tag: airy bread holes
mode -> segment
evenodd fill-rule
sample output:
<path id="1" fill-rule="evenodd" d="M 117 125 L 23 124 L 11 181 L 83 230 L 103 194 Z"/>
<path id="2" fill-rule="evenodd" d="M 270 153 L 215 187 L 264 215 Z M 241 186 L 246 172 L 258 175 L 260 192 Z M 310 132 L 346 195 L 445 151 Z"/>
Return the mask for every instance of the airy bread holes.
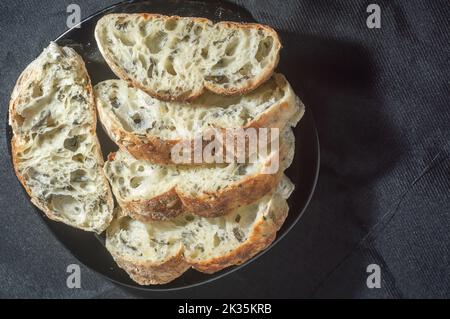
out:
<path id="1" fill-rule="evenodd" d="M 47 131 L 41 134 L 37 135 L 36 145 L 38 146 L 41 145 L 47 141 L 51 140 L 55 138 L 55 136 L 59 135 L 63 128 L 62 127 L 58 127 L 48 131 Z"/>
<path id="2" fill-rule="evenodd" d="M 175 49 L 181 41 L 181 39 L 177 37 L 174 37 L 171 41 L 169 48 L 171 49 Z"/>
<path id="3" fill-rule="evenodd" d="M 228 56 L 232 56 L 236 53 L 236 49 L 237 49 L 239 43 L 239 39 L 238 38 L 234 38 L 227 46 L 225 50 L 225 54 Z"/>
<path id="4" fill-rule="evenodd" d="M 246 64 L 242 67 L 239 69 L 239 74 L 240 74 L 245 77 L 251 76 L 252 65 L 249 63 Z"/>
<path id="5" fill-rule="evenodd" d="M 25 120 L 25 118 L 21 115 L 17 113 L 15 116 L 14 120 L 19 127 L 22 127 Z"/>
<path id="6" fill-rule="evenodd" d="M 147 76 L 148 78 L 152 78 L 153 77 L 154 65 L 155 67 L 154 61 L 150 59 L 150 64 L 147 70 Z"/>
<path id="7" fill-rule="evenodd" d="M 140 126 L 142 122 L 142 118 L 140 114 L 139 113 L 135 113 L 131 118 L 132 119 L 134 124 L 138 126 Z"/>
<path id="8" fill-rule="evenodd" d="M 245 235 L 242 230 L 238 227 L 234 227 L 233 230 L 233 234 L 237 241 L 239 242 L 243 242 L 245 239 Z"/>
<path id="9" fill-rule="evenodd" d="M 139 33 L 142 38 L 145 38 L 147 36 L 147 32 L 145 22 L 140 22 L 138 25 Z"/>
<path id="10" fill-rule="evenodd" d="M 201 56 L 203 59 L 207 59 L 209 55 L 209 51 L 208 47 L 205 47 L 201 49 Z"/>
<path id="11" fill-rule="evenodd" d="M 216 247 L 220 245 L 221 241 L 221 240 L 218 234 L 216 233 L 218 232 L 216 232 L 213 238 L 213 243 L 214 247 Z"/>
<path id="12" fill-rule="evenodd" d="M 169 56 L 166 60 L 164 66 L 165 70 L 170 74 L 174 76 L 178 75 L 174 68 L 173 61 L 173 57 Z"/>
<path id="13" fill-rule="evenodd" d="M 206 89 L 221 95 L 232 95 L 252 91 L 265 81 L 275 68 L 278 61 L 280 45 L 276 32 L 268 26 L 222 22 L 217 23 L 204 19 L 174 16 L 129 14 L 110 14 L 98 21 L 95 33 L 96 39 L 103 55 L 109 65 L 116 70 L 120 78 L 133 81 L 135 86 L 139 87 L 154 97 L 164 100 L 191 101 Z M 143 68 L 139 62 L 134 68 L 130 66 L 131 57 L 141 54 L 158 59 L 158 67 L 154 69 L 151 75 L 148 71 L 148 63 Z M 130 52 L 122 46 L 114 31 L 121 33 L 135 40 L 144 39 L 143 45 L 135 45 Z M 253 73 L 248 79 L 233 75 L 241 66 L 249 62 L 254 64 Z M 228 79 L 221 85 L 215 85 L 205 80 L 208 75 L 223 75 L 227 75 Z M 124 19 L 131 22 L 126 32 L 119 32 L 110 28 L 117 21 Z M 173 68 L 165 66 L 168 55 L 174 57 Z M 184 66 L 189 62 L 196 66 L 194 72 L 189 71 L 195 68 L 191 66 L 187 72 Z M 108 35 L 114 39 L 114 43 L 107 43 Z M 210 72 L 215 69 L 226 70 L 226 72 Z M 217 63 L 222 58 L 226 59 Z M 233 58 L 231 61 L 225 58 Z"/>
<path id="14" fill-rule="evenodd" d="M 130 47 L 133 47 L 136 43 L 136 42 L 133 38 L 128 36 L 128 35 L 121 33 L 120 33 L 115 34 L 115 35 L 123 45 Z"/>
<path id="15" fill-rule="evenodd" d="M 78 136 L 73 136 L 75 137 L 65 139 L 63 144 L 65 149 L 67 149 L 73 152 L 75 152 L 79 147 L 81 142 L 85 140 L 86 139 L 86 135 L 82 135 Z"/>
<path id="16" fill-rule="evenodd" d="M 196 25 L 194 28 L 194 33 L 196 36 L 200 36 L 203 31 L 203 29 L 200 25 Z"/>
<path id="17" fill-rule="evenodd" d="M 43 90 L 41 85 L 39 84 L 37 84 L 33 86 L 32 93 L 32 98 L 37 98 L 42 96 L 43 94 Z"/>
<path id="18" fill-rule="evenodd" d="M 134 177 L 130 179 L 130 185 L 132 188 L 136 188 L 140 186 L 142 183 L 144 178 L 142 177 Z"/>
<path id="19" fill-rule="evenodd" d="M 258 62 L 260 62 L 269 55 L 273 46 L 273 44 L 274 40 L 272 36 L 268 36 L 263 40 L 259 42 L 258 49 L 256 53 L 255 57 Z"/>
<path id="20" fill-rule="evenodd" d="M 138 56 L 138 60 L 141 64 L 141 66 L 145 69 L 147 69 L 148 60 L 146 58 L 143 54 L 139 54 Z"/>
<path id="21" fill-rule="evenodd" d="M 72 155 L 72 160 L 78 162 L 83 163 L 85 159 L 85 156 L 83 154 L 79 153 L 80 154 L 77 154 L 73 156 Z"/>
<path id="22" fill-rule="evenodd" d="M 60 47 L 52 42 L 37 59 L 31 64 L 33 73 L 26 78 L 27 83 L 18 83 L 15 89 L 17 96 L 13 96 L 11 113 L 14 120 L 13 130 L 17 147 L 15 164 L 18 176 L 35 204 L 51 219 L 88 231 L 102 232 L 108 225 L 112 217 L 112 199 L 107 182 L 102 175 L 101 168 L 103 162 L 95 131 L 95 110 L 91 84 L 82 59 L 74 50 L 68 47 Z M 18 128 L 16 113 L 20 113 L 24 120 Z M 98 207 L 98 201 L 108 202 L 109 207 Z M 23 97 L 33 97 L 37 98 L 26 101 Z M 28 150 L 28 154 L 24 155 L 21 150 Z M 117 38 L 115 43 L 121 42 Z M 74 217 L 75 212 L 78 216 Z"/>
<path id="23" fill-rule="evenodd" d="M 228 67 L 230 63 L 234 62 L 233 61 L 232 59 L 222 58 L 217 63 L 213 65 L 212 69 L 219 69 Z"/>
<path id="24" fill-rule="evenodd" d="M 116 109 L 120 107 L 120 104 L 118 99 L 117 96 L 114 96 L 110 97 L 111 106 Z"/>
<path id="25" fill-rule="evenodd" d="M 78 169 L 70 173 L 70 182 L 73 183 L 82 183 L 88 181 L 87 172 L 84 170 L 82 169 Z"/>
<path id="26" fill-rule="evenodd" d="M 120 19 L 115 22 L 115 27 L 117 30 L 124 31 L 127 29 L 130 23 L 130 21 L 124 21 L 124 19 Z"/>

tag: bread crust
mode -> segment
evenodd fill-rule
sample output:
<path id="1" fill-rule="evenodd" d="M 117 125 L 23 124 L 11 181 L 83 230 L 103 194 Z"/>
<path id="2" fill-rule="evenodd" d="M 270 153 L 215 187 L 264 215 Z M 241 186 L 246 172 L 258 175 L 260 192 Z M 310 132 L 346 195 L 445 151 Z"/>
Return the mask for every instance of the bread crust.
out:
<path id="1" fill-rule="evenodd" d="M 128 273 L 131 279 L 141 285 L 152 285 L 165 284 L 172 281 L 180 276 L 190 268 L 190 266 L 184 258 L 182 249 L 181 248 L 177 255 L 162 263 L 156 264 L 149 262 L 131 261 L 117 254 L 110 250 L 111 254 L 118 265 Z"/>
<path id="2" fill-rule="evenodd" d="M 257 223 L 254 227 L 251 235 L 247 241 L 237 249 L 232 251 L 225 255 L 211 258 L 211 259 L 204 261 L 188 260 L 193 268 L 201 272 L 211 274 L 233 265 L 239 265 L 244 263 L 269 246 L 276 239 L 276 234 L 283 224 L 288 214 L 289 208 L 286 201 L 277 196 L 273 197 L 265 215 L 269 216 L 267 221 L 262 220 Z"/>
<path id="3" fill-rule="evenodd" d="M 177 16 L 168 16 L 159 14 L 147 13 L 138 13 L 132 14 L 114 13 L 102 17 L 98 22 L 95 29 L 95 36 L 98 48 L 107 63 L 115 75 L 131 84 L 131 85 L 144 91 L 153 97 L 165 101 L 191 101 L 198 97 L 207 89 L 215 93 L 223 95 L 232 95 L 243 94 L 253 90 L 270 78 L 278 64 L 279 60 L 279 52 L 282 47 L 280 39 L 276 31 L 269 26 L 255 23 L 241 23 L 225 21 L 218 22 L 216 25 L 220 25 L 226 28 L 253 28 L 265 30 L 270 33 L 273 37 L 276 50 L 276 58 L 265 71 L 256 77 L 245 86 L 238 88 L 225 88 L 218 86 L 211 82 L 204 79 L 203 87 L 197 90 L 193 90 L 188 94 L 175 96 L 168 94 L 161 94 L 152 90 L 136 80 L 130 77 L 120 66 L 116 64 L 111 56 L 103 46 L 99 34 L 99 30 L 108 18 L 117 17 L 117 18 L 133 16 L 139 16 L 147 20 L 154 18 L 161 18 L 166 20 L 173 19 L 180 19 L 183 17 Z M 200 22 L 214 24 L 210 19 L 195 17 L 189 17 L 195 22 Z"/>
<path id="4" fill-rule="evenodd" d="M 146 200 L 137 200 L 125 202 L 118 200 L 125 213 L 134 219 L 144 222 L 148 222 L 154 220 L 168 220 L 184 213 L 193 214 L 204 217 L 217 217 L 227 215 L 239 207 L 250 204 L 272 191 L 281 179 L 282 172 L 275 174 L 261 174 L 256 176 L 252 176 L 238 183 L 223 189 L 216 193 L 204 194 L 196 197 L 192 197 L 177 190 L 175 187 L 168 191 L 156 197 Z"/>
<path id="5" fill-rule="evenodd" d="M 118 255 L 113 248 L 107 244 L 107 247 L 120 267 L 124 269 L 134 281 L 141 285 L 154 285 L 167 283 L 177 278 L 190 268 L 204 273 L 211 274 L 231 266 L 236 265 L 243 264 L 269 246 L 274 240 L 278 231 L 281 227 L 287 217 L 289 208 L 286 201 L 276 194 L 271 200 L 264 213 L 264 218 L 258 221 L 253 227 L 250 235 L 245 242 L 237 248 L 224 255 L 215 257 L 205 260 L 192 259 L 184 255 L 184 247 L 182 247 L 176 255 L 159 264 L 136 260 Z M 117 228 L 113 227 L 106 232 L 109 237 Z"/>
<path id="6" fill-rule="evenodd" d="M 186 194 L 174 187 L 163 193 L 148 199 L 144 199 L 125 201 L 116 196 L 118 202 L 124 213 L 134 219 L 144 222 L 159 220 L 167 220 L 175 217 L 183 213 L 192 214 L 204 217 L 217 217 L 226 215 L 238 208 L 252 203 L 273 191 L 282 178 L 283 172 L 291 163 L 293 157 L 295 145 L 295 140 L 292 131 L 288 131 L 292 134 L 287 134 L 283 137 L 278 154 L 274 153 L 265 161 L 264 166 L 269 167 L 274 159 L 279 162 L 279 168 L 277 172 L 272 174 L 261 173 L 248 176 L 241 181 L 233 183 L 222 189 L 213 193 L 204 193 L 197 196 Z M 114 161 L 116 153 L 110 153 L 108 157 L 108 161 Z"/>
<path id="7" fill-rule="evenodd" d="M 117 120 L 108 114 L 110 112 L 97 105 L 100 121 L 105 131 L 112 140 L 118 145 L 120 149 L 129 153 L 137 159 L 144 160 L 157 164 L 176 164 L 172 159 L 171 151 L 173 147 L 179 143 L 186 145 L 193 145 L 194 140 L 170 139 L 165 140 L 151 134 L 141 135 L 138 136 L 125 130 Z M 304 106 L 295 94 L 284 76 L 280 74 L 274 74 L 275 81 L 286 87 L 287 92 L 286 97 L 269 108 L 266 111 L 243 127 L 243 129 L 252 128 L 274 128 L 283 129 L 294 117 L 298 120 L 304 115 Z M 223 132 L 223 128 L 216 128 L 220 131 Z M 214 139 L 214 134 L 210 137 Z M 190 158 L 194 158 L 192 153 Z M 202 144 L 207 146 L 207 143 Z M 195 163 L 190 164 L 195 165 Z"/>
<path id="8" fill-rule="evenodd" d="M 271 77 L 279 62 L 279 52 L 282 47 L 281 41 L 279 37 L 277 32 L 272 28 L 266 25 L 259 24 L 255 23 L 242 23 L 227 21 L 221 21 L 215 25 L 220 25 L 230 29 L 235 28 L 245 28 L 250 29 L 254 28 L 260 30 L 265 30 L 271 34 L 274 39 L 274 43 L 277 51 L 276 58 L 270 65 L 265 72 L 261 73 L 258 77 L 253 79 L 248 85 L 240 88 L 233 88 L 225 89 L 219 86 L 216 86 L 213 82 L 209 81 L 205 81 L 205 88 L 215 93 L 223 95 L 229 95 L 244 94 L 249 92 L 253 90 L 266 81 Z"/>
<path id="9" fill-rule="evenodd" d="M 34 69 L 33 61 L 23 72 L 19 77 L 13 90 L 9 106 L 9 123 L 13 131 L 13 136 L 11 140 L 11 151 L 14 170 L 17 177 L 29 196 L 32 203 L 43 212 L 49 219 L 67 224 L 67 225 L 87 231 L 93 231 L 99 233 L 103 232 L 107 228 L 113 217 L 112 212 L 107 220 L 102 227 L 97 229 L 86 227 L 82 227 L 63 218 L 53 213 L 48 207 L 32 194 L 31 190 L 28 186 L 24 177 L 19 171 L 19 165 L 17 156 L 21 151 L 17 141 L 16 135 L 18 131 L 19 127 L 16 110 L 16 108 L 21 99 L 20 93 L 25 89 L 23 84 L 27 82 L 27 79 L 35 76 Z M 107 205 L 110 211 L 113 212 L 114 203 L 111 190 L 102 169 L 104 162 L 99 142 L 96 133 L 96 129 L 97 117 L 95 109 L 95 99 L 92 86 L 91 81 L 84 63 L 80 56 L 76 55 L 73 57 L 81 67 L 87 79 L 87 84 L 85 88 L 89 94 L 91 108 L 90 112 L 94 120 L 90 129 L 90 133 L 93 137 L 93 139 L 97 146 L 95 156 L 98 164 L 98 171 L 104 182 L 105 188 Z"/>

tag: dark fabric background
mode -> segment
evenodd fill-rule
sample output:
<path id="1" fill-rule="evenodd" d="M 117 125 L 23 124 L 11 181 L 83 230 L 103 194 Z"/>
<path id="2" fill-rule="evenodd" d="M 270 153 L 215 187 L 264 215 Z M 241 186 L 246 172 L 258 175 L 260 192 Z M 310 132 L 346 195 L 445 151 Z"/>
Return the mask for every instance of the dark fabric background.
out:
<path id="1" fill-rule="evenodd" d="M 58 243 L 35 212 L 23 193 L 10 165 L 5 135 L 7 104 L 15 81 L 22 70 L 48 43 L 66 29 L 66 6 L 72 2 L 80 3 L 83 18 L 116 1 L 49 1 L 0 1 L 1 122 L 0 159 L 0 297 L 97 297 L 204 298 L 225 297 L 243 298 L 348 297 L 450 297 L 450 112 L 449 107 L 450 1 L 319 1 L 315 0 L 269 1 L 237 1 L 251 12 L 258 21 L 272 25 L 280 32 L 284 43 L 281 61 L 290 80 L 309 109 L 314 113 L 320 136 L 322 157 L 319 181 L 312 203 L 300 222 L 277 246 L 254 263 L 231 275 L 200 287 L 176 292 L 143 294 L 121 289 L 82 266 L 82 289 L 66 289 L 67 264 L 77 263 L 76 259 Z M 382 11 L 382 29 L 367 29 L 366 24 L 366 6 L 373 2 L 380 4 Z M 380 264 L 382 279 L 381 289 L 368 289 L 366 285 L 366 266 L 372 263 Z"/>

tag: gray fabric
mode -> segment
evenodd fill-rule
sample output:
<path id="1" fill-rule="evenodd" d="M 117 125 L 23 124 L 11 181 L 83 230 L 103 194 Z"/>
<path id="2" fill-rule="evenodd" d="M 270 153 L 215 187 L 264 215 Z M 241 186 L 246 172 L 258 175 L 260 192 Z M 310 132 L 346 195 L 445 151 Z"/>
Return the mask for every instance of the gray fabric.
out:
<path id="1" fill-rule="evenodd" d="M 67 289 L 66 284 L 66 266 L 78 262 L 50 233 L 25 196 L 12 170 L 5 135 L 7 105 L 15 80 L 30 61 L 53 39 L 66 30 L 66 6 L 74 1 L 13 0 L 0 2 L 1 121 L 0 240 L 0 297 L 93 298 L 147 297 L 152 298 L 222 298 L 369 297 L 450 297 L 450 215 L 450 123 L 448 73 L 450 4 L 446 1 L 376 1 L 382 7 L 382 29 L 369 30 L 365 25 L 367 1 L 262 1 L 240 1 L 260 22 L 269 24 L 279 30 L 284 44 L 280 66 L 309 109 L 314 112 L 320 136 L 322 157 L 320 179 L 313 201 L 301 221 L 280 243 L 254 263 L 226 277 L 203 286 L 182 291 L 162 293 L 145 293 L 127 290 L 114 285 L 82 265 L 82 289 Z M 380 265 L 382 273 L 382 288 L 369 290 L 366 285 L 366 266 L 372 263 Z M 84 18 L 116 1 L 79 1 Z"/>

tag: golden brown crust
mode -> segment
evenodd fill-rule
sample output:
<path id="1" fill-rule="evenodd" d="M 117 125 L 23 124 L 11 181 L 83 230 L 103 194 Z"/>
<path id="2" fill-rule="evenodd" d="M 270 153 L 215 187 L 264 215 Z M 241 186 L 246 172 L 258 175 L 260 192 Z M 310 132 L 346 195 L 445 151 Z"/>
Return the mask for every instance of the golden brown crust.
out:
<path id="1" fill-rule="evenodd" d="M 178 254 L 172 257 L 168 260 L 160 264 L 155 264 L 148 262 L 140 262 L 128 260 L 114 253 L 112 255 L 117 264 L 128 273 L 131 279 L 141 285 L 154 285 L 167 283 L 177 278 L 190 268 L 190 265 L 186 262 L 181 249 Z"/>
<path id="2" fill-rule="evenodd" d="M 167 164 L 172 163 L 171 158 L 171 151 L 173 146 L 179 142 L 178 140 L 163 140 L 157 137 L 147 134 L 144 138 L 143 136 L 139 137 L 125 130 L 117 122 L 112 120 L 104 111 L 102 107 L 96 107 L 104 130 L 113 141 L 123 150 L 131 154 L 137 159 L 147 160 L 153 163 L 160 164 Z"/>
<path id="3" fill-rule="evenodd" d="M 277 32 L 272 28 L 266 25 L 259 24 L 255 23 L 242 23 L 226 21 L 222 21 L 217 23 L 217 25 L 222 25 L 227 28 L 237 28 L 260 29 L 268 31 L 272 35 L 274 39 L 274 43 L 276 47 L 277 53 L 275 61 L 271 64 L 267 71 L 261 74 L 256 78 L 253 79 L 247 86 L 239 88 L 231 88 L 225 89 L 219 86 L 216 86 L 213 82 L 205 81 L 205 87 L 209 90 L 215 93 L 223 95 L 229 95 L 244 94 L 252 91 L 265 82 L 271 77 L 279 62 L 279 52 L 282 47 L 280 39 Z"/>
<path id="4" fill-rule="evenodd" d="M 108 115 L 103 108 L 97 107 L 101 123 L 109 137 L 123 150 L 133 155 L 136 159 L 145 160 L 157 164 L 176 164 L 172 159 L 171 151 L 176 144 L 181 143 L 184 145 L 193 145 L 194 140 L 185 140 L 177 139 L 165 140 L 150 134 L 138 136 L 125 130 L 113 117 Z M 296 97 L 291 88 L 289 86 L 287 98 L 280 101 L 272 106 L 257 118 L 247 124 L 244 128 L 274 128 L 283 129 L 296 114 L 299 108 L 297 104 Z M 287 81 L 284 76 L 280 74 L 275 74 L 274 78 L 282 87 Z M 211 140 L 214 139 L 214 134 L 211 134 Z M 223 134 L 225 129 L 219 129 Z M 190 158 L 194 158 L 192 153 Z M 202 144 L 207 146 L 207 143 Z M 303 112 L 303 105 L 301 109 Z M 195 165 L 195 163 L 190 164 Z"/>
<path id="5" fill-rule="evenodd" d="M 250 236 L 242 245 L 226 254 L 221 256 L 211 258 L 207 260 L 190 259 L 184 255 L 184 250 L 182 247 L 176 256 L 171 257 L 166 261 L 158 265 L 148 262 L 143 262 L 122 257 L 112 252 L 114 258 L 121 268 L 125 270 L 133 280 L 142 285 L 151 285 L 167 283 L 179 277 L 183 273 L 191 267 L 201 272 L 211 274 L 231 266 L 244 263 L 268 247 L 274 241 L 277 232 L 283 224 L 288 214 L 289 208 L 285 200 L 276 195 L 272 199 L 264 214 L 264 216 L 253 228 Z"/>
<path id="6" fill-rule="evenodd" d="M 205 80 L 203 87 L 196 91 L 192 91 L 188 94 L 176 96 L 158 93 L 143 85 L 138 81 L 130 77 L 121 67 L 116 64 L 110 54 L 103 47 L 102 43 L 98 37 L 97 32 L 95 32 L 95 36 L 98 47 L 105 60 L 115 75 L 126 81 L 131 85 L 142 90 L 153 97 L 165 101 L 192 101 L 199 96 L 207 89 L 215 93 L 223 95 L 231 95 L 244 94 L 255 89 L 270 78 L 278 64 L 279 60 L 279 51 L 282 47 L 280 39 L 276 31 L 269 26 L 255 23 L 242 23 L 226 21 L 222 21 L 216 24 L 221 25 L 227 28 L 253 28 L 265 30 L 272 34 L 277 52 L 275 60 L 266 71 L 251 81 L 245 86 L 238 88 L 224 88 L 216 85 L 212 82 Z M 109 14 L 101 19 L 111 16 L 124 17 L 135 15 L 143 17 L 147 20 L 155 17 L 167 19 L 180 19 L 180 16 L 167 16 L 159 14 L 146 13 L 124 14 Z M 211 20 L 203 18 L 193 17 L 189 17 L 194 21 L 214 24 Z M 100 27 L 103 20 L 100 20 L 95 29 Z"/>
<path id="7" fill-rule="evenodd" d="M 292 138 L 284 136 L 285 140 L 282 139 L 278 153 L 274 153 L 264 162 L 265 167 L 270 167 L 273 160 L 278 161 L 279 165 L 278 172 L 271 174 L 261 172 L 248 176 L 241 181 L 230 184 L 226 187 L 218 191 L 209 193 L 203 193 L 196 196 L 182 192 L 176 186 L 167 191 L 152 198 L 127 201 L 117 198 L 118 202 L 123 210 L 123 213 L 137 220 L 144 222 L 148 222 L 154 220 L 165 220 L 170 219 L 184 213 L 193 214 L 204 217 L 217 217 L 226 215 L 238 208 L 252 203 L 273 191 L 282 178 L 284 170 L 289 166 L 292 160 L 295 140 L 292 134 Z M 115 152 L 108 155 L 108 161 L 114 161 L 115 157 Z"/>
<path id="8" fill-rule="evenodd" d="M 282 172 L 275 174 L 260 174 L 255 176 L 251 176 L 241 182 L 225 188 L 215 193 L 204 194 L 194 197 L 190 196 L 179 191 L 175 187 L 160 195 L 147 200 L 122 201 L 118 200 L 125 213 L 134 219 L 144 222 L 148 222 L 154 220 L 167 220 L 184 213 L 193 214 L 204 217 L 217 217 L 227 215 L 239 207 L 250 204 L 261 198 L 272 191 L 282 178 Z"/>
<path id="9" fill-rule="evenodd" d="M 120 201 L 120 204 L 126 214 L 135 219 L 144 222 L 155 220 L 167 220 L 175 217 L 186 211 L 186 207 L 184 207 L 175 187 L 170 190 L 149 200 L 139 200 L 127 202 Z"/>
<path id="10" fill-rule="evenodd" d="M 18 133 L 20 118 L 16 118 L 16 114 L 15 110 L 17 105 L 20 101 L 20 92 L 27 81 L 27 79 L 32 77 L 34 73 L 33 70 L 34 65 L 34 61 L 30 64 L 29 64 L 21 74 L 18 79 L 12 92 L 9 105 L 9 124 L 12 128 L 14 134 Z"/>
<path id="11" fill-rule="evenodd" d="M 292 119 L 300 108 L 300 112 L 304 112 L 304 107 L 301 103 L 298 105 L 299 99 L 297 102 L 295 94 L 289 86 L 289 92 L 287 99 L 280 102 L 275 105 L 275 107 L 271 107 L 265 112 L 255 120 L 249 123 L 246 127 L 261 128 L 277 128 L 281 129 L 285 127 Z M 286 78 L 281 74 L 275 74 L 274 77 L 277 83 L 283 82 L 287 82 Z"/>
<path id="12" fill-rule="evenodd" d="M 254 226 L 252 233 L 249 239 L 242 245 L 238 249 L 234 250 L 227 254 L 219 257 L 215 257 L 205 261 L 201 261 L 189 260 L 189 261 L 193 268 L 199 271 L 210 274 L 221 270 L 227 267 L 244 263 L 266 248 L 275 240 L 277 231 L 281 228 L 288 214 L 289 208 L 285 200 L 283 200 L 277 196 L 274 196 L 271 204 L 267 209 L 265 220 L 261 220 L 258 224 Z"/>
<path id="13" fill-rule="evenodd" d="M 18 169 L 18 162 L 17 155 L 19 151 L 15 141 L 14 136 L 11 141 L 12 155 L 13 168 L 18 179 L 21 184 L 30 198 L 30 201 L 50 219 L 58 222 L 62 222 L 74 227 L 87 231 L 94 231 L 97 233 L 101 233 L 107 228 L 109 223 L 112 219 L 112 214 L 108 221 L 105 222 L 104 228 L 98 229 L 89 229 L 81 228 L 75 224 L 68 223 L 68 221 L 55 214 L 50 210 L 46 206 L 44 203 L 40 202 L 38 198 L 34 197 L 23 176 Z M 107 193 L 107 205 L 111 212 L 113 210 L 114 204 L 112 194 L 107 181 L 105 177 L 105 189 Z M 101 166 L 99 169 L 103 177 L 103 172 Z M 103 164 L 103 159 L 99 153 L 100 158 Z"/>
<path id="14" fill-rule="evenodd" d="M 19 125 L 16 118 L 17 117 L 16 108 L 20 100 L 20 93 L 24 88 L 23 86 L 27 79 L 35 75 L 33 68 L 34 64 L 32 62 L 23 72 L 18 79 L 12 93 L 9 108 L 9 122 L 13 130 L 13 136 L 11 142 L 11 151 L 14 170 L 17 177 L 29 196 L 32 203 L 42 211 L 50 219 L 68 224 L 68 225 L 88 231 L 93 231 L 100 233 L 104 231 L 112 219 L 112 214 L 102 229 L 87 229 L 81 228 L 75 224 L 71 223 L 57 215 L 56 215 L 35 197 L 34 197 L 30 188 L 28 187 L 25 179 L 19 171 L 19 165 L 17 155 L 22 151 L 16 140 L 16 134 L 18 134 Z M 99 164 L 98 170 L 104 181 L 105 188 L 107 199 L 107 205 L 110 211 L 112 212 L 114 205 L 112 194 L 107 180 L 103 173 L 102 169 L 104 162 L 101 152 L 100 144 L 96 135 L 96 129 L 97 117 L 95 109 L 95 99 L 92 86 L 91 81 L 84 63 L 80 56 L 76 55 L 75 58 L 82 68 L 87 80 L 86 89 L 90 98 L 91 114 L 94 120 L 91 126 L 91 133 L 97 146 L 96 158 Z"/>

